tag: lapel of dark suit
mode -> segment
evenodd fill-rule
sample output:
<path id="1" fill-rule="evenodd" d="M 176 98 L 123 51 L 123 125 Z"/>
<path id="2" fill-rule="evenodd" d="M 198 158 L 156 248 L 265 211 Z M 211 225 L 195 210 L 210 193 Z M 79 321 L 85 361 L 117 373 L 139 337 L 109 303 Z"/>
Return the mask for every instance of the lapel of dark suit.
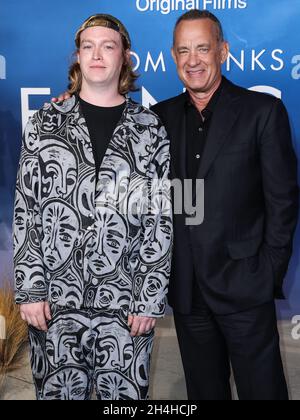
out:
<path id="1" fill-rule="evenodd" d="M 179 96 L 178 95 L 178 99 L 170 111 L 171 113 L 169 117 L 170 124 L 168 128 L 169 135 L 171 139 L 171 164 L 172 178 L 184 179 L 187 177 L 186 166 L 186 128 L 185 105 L 186 96 L 187 95 L 183 94 Z"/>
<path id="2" fill-rule="evenodd" d="M 214 111 L 210 125 L 209 131 L 200 163 L 199 170 L 197 176 L 198 179 L 204 179 L 217 156 L 221 148 L 227 139 L 232 128 L 238 117 L 239 111 L 239 97 L 234 88 L 234 85 L 224 78 L 224 85 Z"/>

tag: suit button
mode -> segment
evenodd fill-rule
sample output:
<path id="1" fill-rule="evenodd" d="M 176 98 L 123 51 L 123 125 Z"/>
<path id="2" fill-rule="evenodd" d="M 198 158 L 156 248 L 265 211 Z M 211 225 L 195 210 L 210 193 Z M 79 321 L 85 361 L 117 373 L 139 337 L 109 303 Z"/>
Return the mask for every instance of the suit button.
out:
<path id="1" fill-rule="evenodd" d="M 201 155 L 200 157 L 200 154 L 196 154 L 195 158 L 196 156 L 196 159 L 200 159 Z"/>

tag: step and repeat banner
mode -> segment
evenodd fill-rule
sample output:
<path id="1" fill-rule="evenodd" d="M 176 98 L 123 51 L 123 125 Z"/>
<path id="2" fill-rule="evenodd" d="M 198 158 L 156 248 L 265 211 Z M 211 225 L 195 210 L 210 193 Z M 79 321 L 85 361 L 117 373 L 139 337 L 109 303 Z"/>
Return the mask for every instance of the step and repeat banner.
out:
<path id="1" fill-rule="evenodd" d="M 223 24 L 225 35 L 231 46 L 231 52 L 223 73 L 234 82 L 248 88 L 266 92 L 282 98 L 289 112 L 295 148 L 300 158 L 300 108 L 299 104 L 300 90 L 300 0 L 63 0 L 1 0 L 0 15 L 0 284 L 7 279 L 12 280 L 12 250 L 11 228 L 15 180 L 20 148 L 22 128 L 31 115 L 53 96 L 65 90 L 67 86 L 67 75 L 74 48 L 74 34 L 85 18 L 96 13 L 110 13 L 124 22 L 133 38 L 132 59 L 140 76 L 139 83 L 140 91 L 132 97 L 147 106 L 182 92 L 183 87 L 178 78 L 170 52 L 173 28 L 177 18 L 184 12 L 195 8 L 208 10 L 216 14 Z M 279 317 L 291 320 L 295 324 L 294 333 L 300 337 L 300 290 L 300 230 L 295 237 L 295 249 L 287 277 L 285 290 L 288 300 L 278 304 Z"/>

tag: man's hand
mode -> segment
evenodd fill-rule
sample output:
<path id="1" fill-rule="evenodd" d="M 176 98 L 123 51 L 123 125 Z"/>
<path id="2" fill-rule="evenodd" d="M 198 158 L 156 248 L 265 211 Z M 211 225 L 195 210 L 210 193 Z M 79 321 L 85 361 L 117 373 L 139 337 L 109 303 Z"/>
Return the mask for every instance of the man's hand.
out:
<path id="1" fill-rule="evenodd" d="M 128 320 L 128 326 L 131 327 L 131 334 L 129 334 L 133 337 L 138 336 L 149 333 L 150 331 L 154 329 L 156 322 L 156 318 L 147 317 L 139 316 L 129 315 Z"/>
<path id="2" fill-rule="evenodd" d="M 46 321 L 51 321 L 51 314 L 50 307 L 48 302 L 37 302 L 39 303 L 24 304 L 20 305 L 20 311 L 22 319 L 29 324 L 42 331 L 48 332 Z"/>
<path id="3" fill-rule="evenodd" d="M 63 102 L 63 101 L 68 99 L 72 96 L 68 93 L 70 92 L 65 92 L 61 94 L 57 97 L 53 97 L 51 100 L 51 102 L 55 102 L 53 103 L 59 102 Z"/>

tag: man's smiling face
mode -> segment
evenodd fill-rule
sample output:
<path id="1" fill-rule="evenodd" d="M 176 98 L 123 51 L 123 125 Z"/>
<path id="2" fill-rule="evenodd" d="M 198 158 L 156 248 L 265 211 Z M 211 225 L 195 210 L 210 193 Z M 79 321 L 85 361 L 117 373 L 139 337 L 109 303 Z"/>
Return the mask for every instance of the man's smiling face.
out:
<path id="1" fill-rule="evenodd" d="M 177 67 L 178 74 L 188 91 L 196 93 L 209 93 L 214 90 L 221 80 L 221 65 L 226 60 L 228 53 L 228 43 L 219 40 L 217 27 L 215 23 L 209 19 L 198 19 L 194 20 L 189 20 L 180 22 L 176 30 L 172 54 Z"/>

